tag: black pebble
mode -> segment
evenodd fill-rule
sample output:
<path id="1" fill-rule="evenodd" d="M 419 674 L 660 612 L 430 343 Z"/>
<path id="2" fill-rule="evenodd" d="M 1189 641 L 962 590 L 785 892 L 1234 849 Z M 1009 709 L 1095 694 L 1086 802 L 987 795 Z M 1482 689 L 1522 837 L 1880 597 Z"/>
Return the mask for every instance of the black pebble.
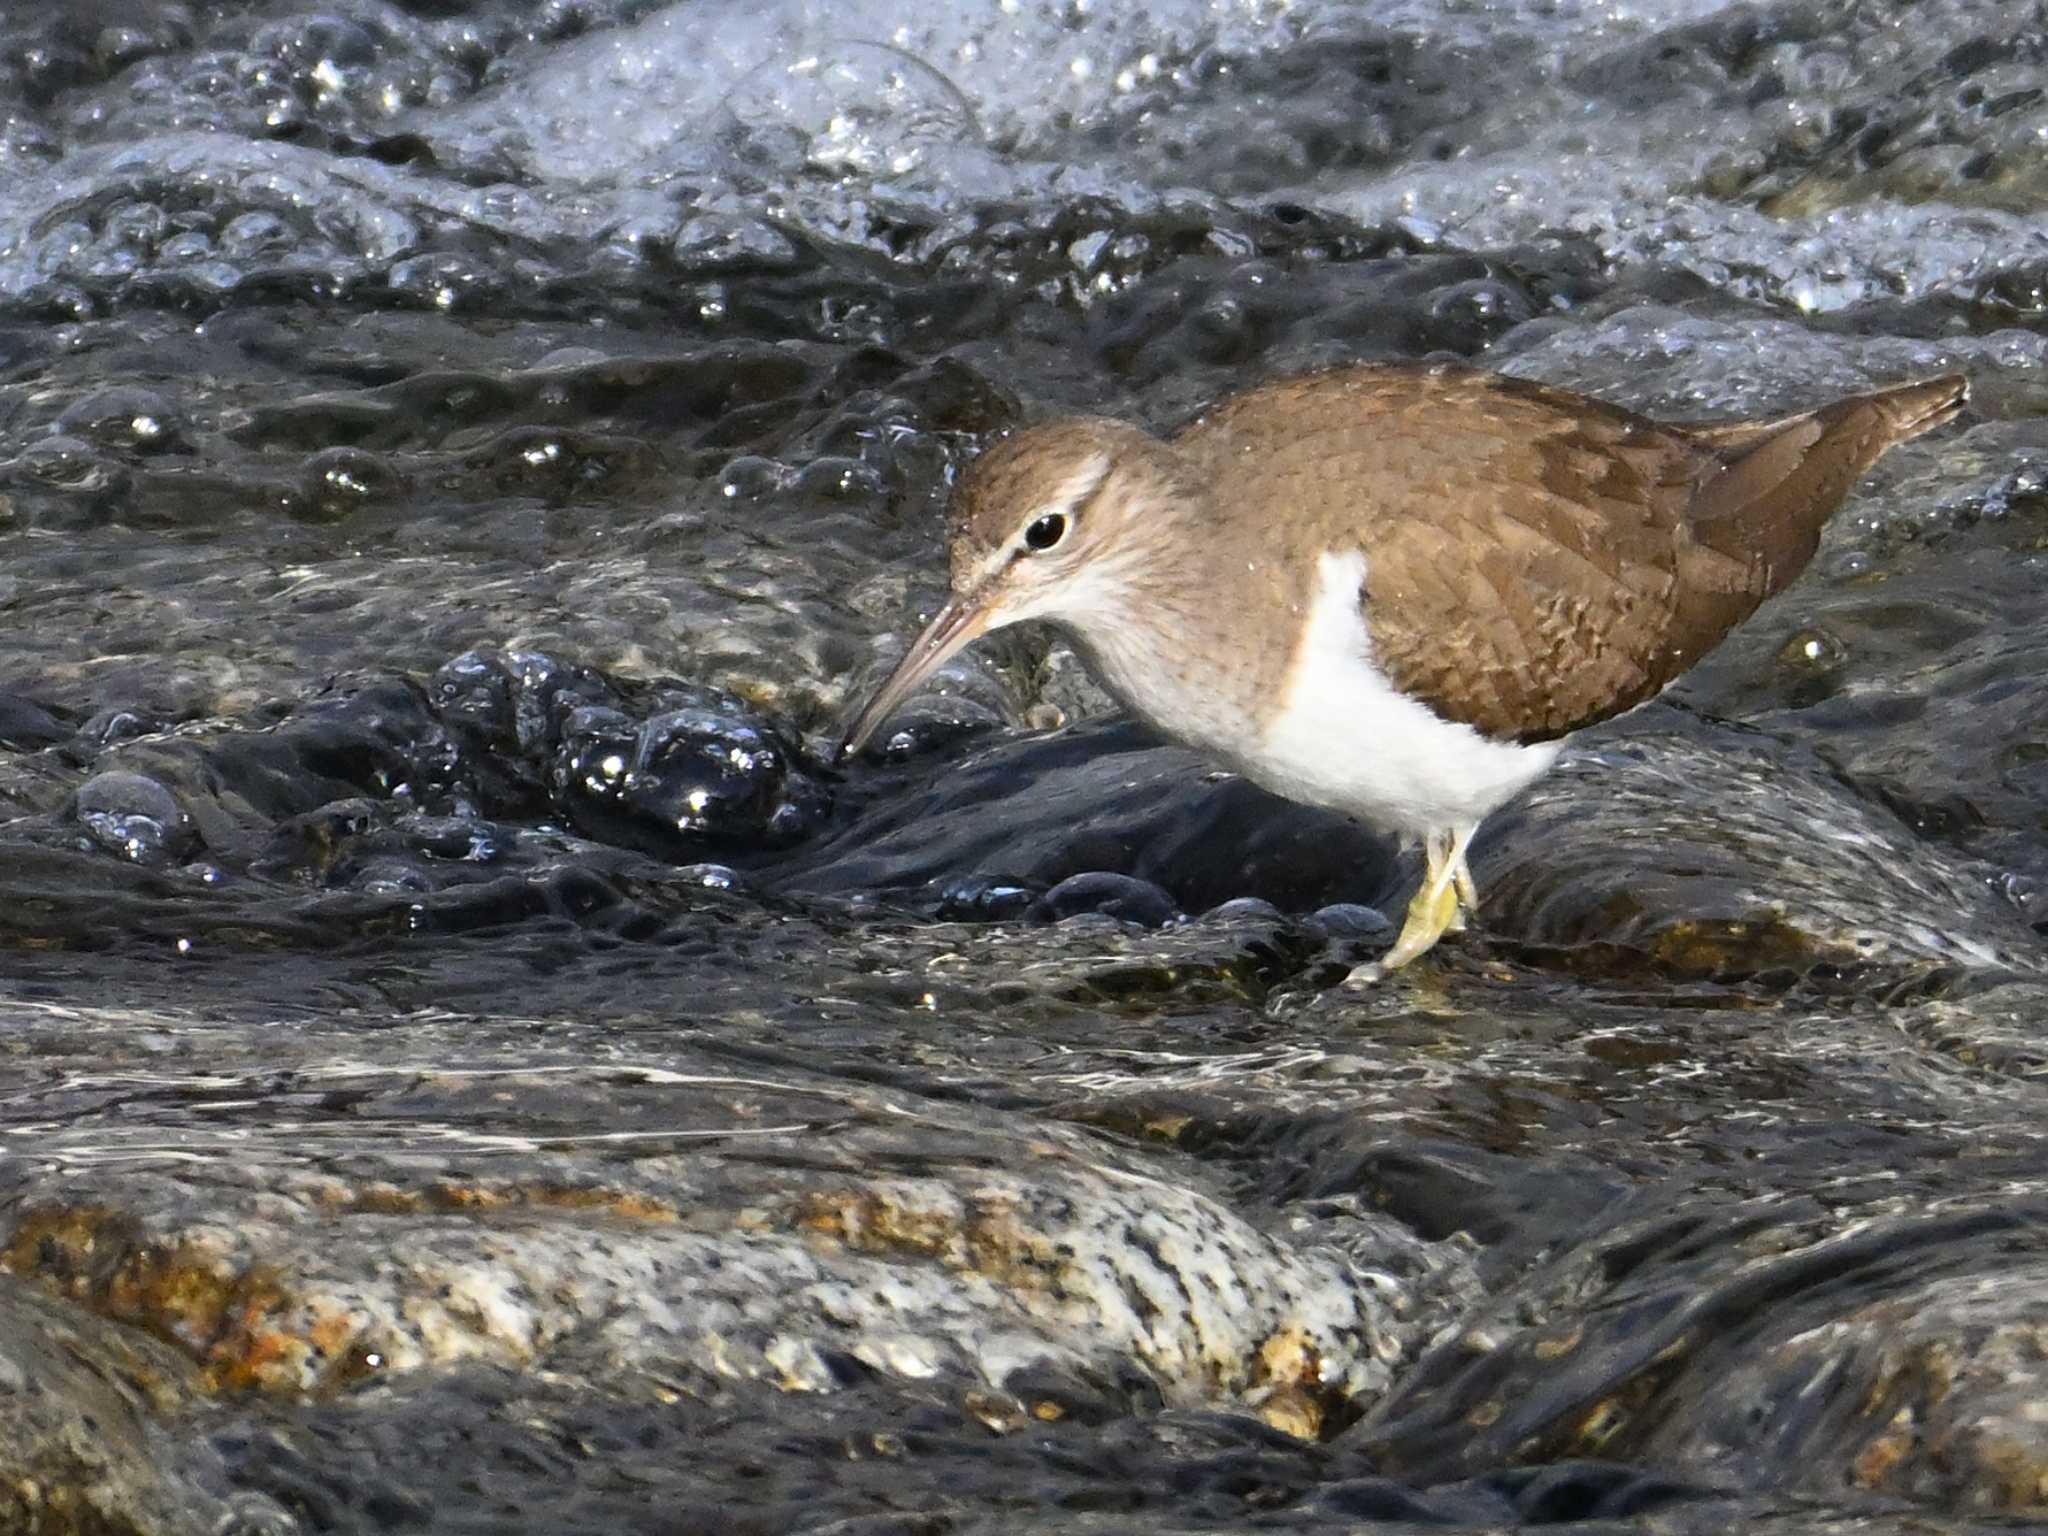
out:
<path id="1" fill-rule="evenodd" d="M 1285 922 L 1285 915 L 1271 902 L 1259 897 L 1239 897 L 1223 902 L 1202 915 L 1204 920 L 1237 921 Z"/>
<path id="2" fill-rule="evenodd" d="M 1058 883 L 1032 907 L 1031 915 L 1044 921 L 1056 921 L 1082 913 L 1099 913 L 1152 928 L 1162 926 L 1181 914 L 1168 893 L 1152 883 L 1124 875 L 1107 872 L 1090 872 L 1074 875 Z"/>
<path id="3" fill-rule="evenodd" d="M 1020 918 L 1030 913 L 1040 894 L 1032 888 L 1011 879 L 962 878 L 948 883 L 939 892 L 936 916 L 941 920 L 998 922 Z"/>
<path id="4" fill-rule="evenodd" d="M 1387 916 L 1374 908 L 1356 903 L 1336 903 L 1319 909 L 1304 919 L 1304 927 L 1312 935 L 1325 940 L 1373 939 L 1391 935 L 1394 926 Z"/>

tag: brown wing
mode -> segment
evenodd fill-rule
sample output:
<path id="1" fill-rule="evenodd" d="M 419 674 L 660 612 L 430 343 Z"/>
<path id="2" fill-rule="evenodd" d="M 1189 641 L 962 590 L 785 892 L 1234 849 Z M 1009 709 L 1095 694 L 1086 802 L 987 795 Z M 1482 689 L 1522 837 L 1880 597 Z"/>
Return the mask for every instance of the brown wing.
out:
<path id="1" fill-rule="evenodd" d="M 1209 414 L 1175 440 L 1210 475 L 1222 516 L 1250 522 L 1249 538 L 1297 526 L 1321 548 L 1362 547 L 1367 558 L 1365 605 L 1377 663 L 1397 687 L 1492 738 L 1531 741 L 1557 737 L 1633 707 L 1692 664 L 1809 559 L 1825 516 L 1884 448 L 1941 418 L 1939 380 L 1913 408 L 1928 419 L 1906 428 L 1905 390 L 1863 397 L 1783 421 L 1698 430 L 1658 425 L 1619 408 L 1539 384 L 1469 370 L 1396 366 L 1337 370 L 1252 391 Z M 1951 412 L 1960 390 L 1951 380 L 1944 399 Z"/>

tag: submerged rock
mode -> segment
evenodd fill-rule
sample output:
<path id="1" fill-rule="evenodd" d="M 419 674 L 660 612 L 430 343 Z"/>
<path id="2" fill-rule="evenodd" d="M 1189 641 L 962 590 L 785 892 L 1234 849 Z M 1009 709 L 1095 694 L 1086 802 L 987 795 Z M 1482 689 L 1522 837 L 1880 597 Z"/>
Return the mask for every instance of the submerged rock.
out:
<path id="1" fill-rule="evenodd" d="M 563 1356 L 756 1378 L 792 1391 L 832 1391 L 847 1383 L 842 1360 L 888 1376 L 1031 1393 L 1052 1378 L 1141 1380 L 1158 1403 L 1235 1405 L 1310 1440 L 1361 1413 L 1390 1382 L 1418 1298 L 1331 1250 L 1295 1247 L 1242 1221 L 1197 1188 L 1151 1176 L 1070 1131 L 927 1107 L 905 1122 L 901 1105 L 861 1090 L 766 1083 L 687 1069 L 674 1067 L 443 1076 L 430 1088 L 438 1123 L 351 1155 L 344 1170 L 304 1164 L 288 1145 L 184 1147 L 207 1175 L 195 1183 L 172 1166 L 91 1173 L 89 1142 L 52 1141 L 51 1156 L 85 1158 L 61 1200 L 21 1179 L 0 1194 L 0 1269 L 180 1345 L 212 1389 L 302 1394 L 478 1361 L 531 1370 L 559 1369 Z M 515 1147 L 488 1130 L 504 1093 L 544 1095 L 575 1125 Z M 451 1134 L 488 1158 L 474 1178 L 420 1162 L 418 1152 Z M 347 1091 L 396 1110 L 419 1086 L 356 1074 Z M 631 1168 L 609 1168 L 605 1147 L 631 1144 Z"/>

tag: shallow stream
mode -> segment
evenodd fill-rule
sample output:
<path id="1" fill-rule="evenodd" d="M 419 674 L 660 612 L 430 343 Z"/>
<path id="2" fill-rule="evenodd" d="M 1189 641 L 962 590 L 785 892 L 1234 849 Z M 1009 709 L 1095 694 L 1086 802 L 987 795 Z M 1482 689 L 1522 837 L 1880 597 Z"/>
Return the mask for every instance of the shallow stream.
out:
<path id="1" fill-rule="evenodd" d="M 1569 1524 L 1688 1531 L 2012 1530 L 2048 1511 L 2048 224 L 2048 36 L 2038 6 L 1977 0 L 1498 0 L 896 0 L 86 0 L 0 12 L 0 1529 L 45 1532 L 1183 1532 Z M 1832 525 L 1813 569 L 1658 702 L 1591 733 L 1479 842 L 1482 923 L 1376 992 L 1335 985 L 1385 941 L 1417 863 L 1358 827 L 1275 800 L 1124 722 L 1053 636 L 1014 631 L 973 651 L 866 757 L 834 766 L 834 736 L 935 603 L 947 486 L 986 433 L 1051 410 L 1101 410 L 1168 428 L 1224 390 L 1323 362 L 1436 355 L 1542 377 L 1676 419 L 1765 413 L 1954 368 L 1975 387 L 1962 421 L 1889 457 Z"/>

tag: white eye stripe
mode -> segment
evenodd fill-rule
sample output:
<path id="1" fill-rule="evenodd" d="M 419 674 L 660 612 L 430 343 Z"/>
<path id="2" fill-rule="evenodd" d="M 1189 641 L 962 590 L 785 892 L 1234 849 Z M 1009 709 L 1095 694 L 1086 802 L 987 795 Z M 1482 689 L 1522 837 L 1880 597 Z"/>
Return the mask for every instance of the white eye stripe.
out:
<path id="1" fill-rule="evenodd" d="M 1081 461 L 1074 471 L 1058 484 L 1051 495 L 1038 505 L 1020 522 L 1016 543 L 1030 551 L 1026 536 L 1031 528 L 1042 519 L 1057 515 L 1065 517 L 1071 524 L 1081 506 L 1096 493 L 1109 473 L 1111 461 L 1107 453 L 1097 451 Z"/>

